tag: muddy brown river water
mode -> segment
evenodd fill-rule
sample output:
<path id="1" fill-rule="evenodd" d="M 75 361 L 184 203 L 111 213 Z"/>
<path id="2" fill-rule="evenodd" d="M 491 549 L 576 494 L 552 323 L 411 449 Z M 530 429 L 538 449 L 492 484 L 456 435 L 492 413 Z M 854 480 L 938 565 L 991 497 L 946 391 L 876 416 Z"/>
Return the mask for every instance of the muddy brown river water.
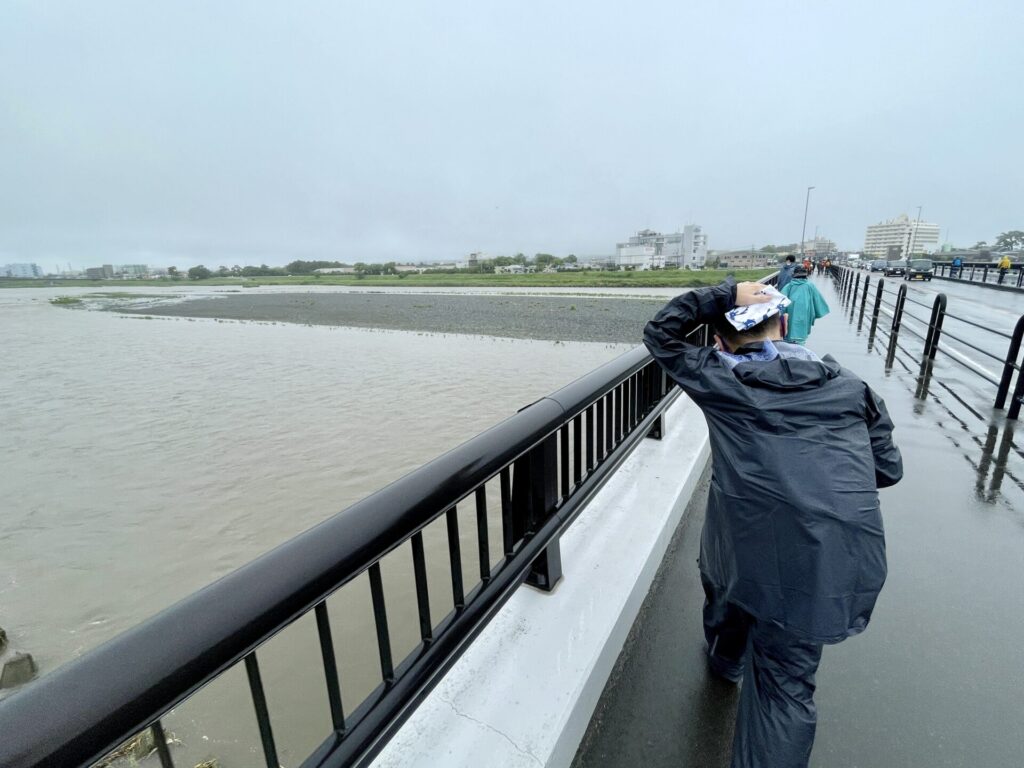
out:
<path id="1" fill-rule="evenodd" d="M 623 344 L 543 341 L 277 323 L 143 317 L 52 306 L 49 299 L 88 290 L 13 290 L 0 291 L 0 326 L 5 331 L 0 379 L 0 623 L 16 646 L 33 653 L 43 675 L 354 502 L 630 347 Z M 318 655 L 312 620 L 300 622 L 273 640 L 260 654 L 283 765 L 296 765 L 329 730 L 326 705 L 308 703 L 306 691 L 323 687 L 320 667 L 296 662 Z M 174 712 L 166 724 L 183 743 L 175 749 L 183 765 L 216 756 L 224 768 L 252 764 L 259 741 L 241 669 L 232 671 Z M 359 582 L 332 604 L 347 709 L 379 681 L 370 607 Z M 394 612 L 396 649 L 417 638 L 415 613 Z M 385 574 L 395 585 L 403 582 L 405 564 L 395 562 Z M 441 535 L 436 550 L 447 554 Z"/>

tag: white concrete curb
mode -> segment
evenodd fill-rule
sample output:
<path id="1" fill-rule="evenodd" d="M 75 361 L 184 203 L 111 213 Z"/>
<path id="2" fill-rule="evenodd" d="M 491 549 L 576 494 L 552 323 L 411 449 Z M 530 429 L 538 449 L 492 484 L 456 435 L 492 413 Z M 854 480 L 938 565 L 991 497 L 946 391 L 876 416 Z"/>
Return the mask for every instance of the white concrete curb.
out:
<path id="1" fill-rule="evenodd" d="M 683 395 L 665 414 L 666 433 L 663 441 L 643 440 L 566 532 L 561 541 L 564 578 L 550 595 L 524 586 L 515 593 L 374 761 L 374 768 L 421 766 L 469 767 L 490 766 L 569 766 L 586 730 L 595 707 L 709 456 L 707 427 L 701 412 Z"/>

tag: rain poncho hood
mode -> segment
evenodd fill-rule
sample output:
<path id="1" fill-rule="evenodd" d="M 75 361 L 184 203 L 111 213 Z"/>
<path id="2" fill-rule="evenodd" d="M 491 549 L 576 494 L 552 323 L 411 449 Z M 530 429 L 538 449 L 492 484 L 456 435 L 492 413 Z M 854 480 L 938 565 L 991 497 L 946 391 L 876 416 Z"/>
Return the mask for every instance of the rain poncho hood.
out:
<path id="1" fill-rule="evenodd" d="M 645 327 L 644 342 L 656 360 L 703 411 L 709 427 L 713 470 L 700 556 L 701 572 L 719 593 L 754 616 L 815 642 L 834 643 L 865 629 L 886 575 L 885 542 L 877 488 L 895 484 L 902 477 L 902 460 L 891 434 L 893 426 L 882 401 L 864 382 L 829 357 L 821 358 L 787 343 L 774 343 L 778 354 L 770 359 L 755 359 L 757 350 L 736 350 L 752 356 L 748 361 L 685 342 L 685 335 L 735 306 L 735 283 L 729 280 L 718 286 L 690 291 L 675 298 Z"/>
<path id="2" fill-rule="evenodd" d="M 787 310 L 787 321 L 786 340 L 798 343 L 804 343 L 809 335 L 815 321 L 827 315 L 830 311 L 827 304 L 815 286 L 805 279 L 795 278 L 784 286 L 780 292 L 792 301 Z"/>

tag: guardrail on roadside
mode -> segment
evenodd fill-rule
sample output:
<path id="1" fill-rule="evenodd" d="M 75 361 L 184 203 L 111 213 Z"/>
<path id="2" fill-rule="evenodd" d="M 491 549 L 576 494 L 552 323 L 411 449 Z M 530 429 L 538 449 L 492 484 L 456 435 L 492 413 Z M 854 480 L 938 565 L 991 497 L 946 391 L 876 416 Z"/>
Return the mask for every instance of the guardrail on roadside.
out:
<path id="1" fill-rule="evenodd" d="M 162 719 L 172 709 L 241 662 L 245 670 L 266 766 L 279 768 L 278 751 L 257 655 L 260 648 L 278 633 L 311 613 L 315 616 L 325 686 L 308 694 L 330 713 L 331 731 L 301 765 L 338 768 L 362 763 L 374 755 L 523 581 L 547 591 L 562 577 L 559 537 L 644 437 L 661 438 L 663 412 L 679 393 L 642 345 L 525 408 L 517 414 L 38 681 L 0 703 L 0 767 L 91 766 L 133 737 L 148 731 L 162 768 L 175 766 Z M 346 716 L 326 599 L 364 573 L 368 575 L 381 684 Z M 411 555 L 420 641 L 404 659 L 393 659 L 387 596 L 379 565 L 385 557 L 407 546 Z M 442 519 L 446 528 L 452 611 L 439 621 L 432 616 L 423 531 Z M 477 583 L 464 584 L 458 505 L 468 505 L 475 512 Z M 488 498 L 498 499 L 502 537 L 499 562 L 492 564 L 488 534 Z M 695 343 L 710 344 L 710 330 L 705 325 L 690 334 Z M 774 284 L 777 272 L 762 281 Z"/>
<path id="2" fill-rule="evenodd" d="M 987 262 L 966 262 L 958 267 L 946 262 L 934 262 L 933 267 L 935 274 L 940 277 L 967 282 L 974 282 L 1007 287 L 1024 288 L 1024 264 L 1012 264 L 1005 274 L 999 268 L 997 263 Z"/>
<path id="3" fill-rule="evenodd" d="M 1024 377 L 1019 359 L 1024 330 L 1024 314 L 1019 318 L 1011 335 L 949 312 L 946 295 L 940 292 L 930 306 L 907 295 L 907 286 L 904 280 L 896 290 L 886 290 L 885 279 L 880 277 L 873 291 L 873 300 L 869 299 L 870 274 L 846 267 L 833 266 L 831 273 L 844 306 L 849 308 L 851 320 L 857 313 L 859 331 L 863 325 L 867 304 L 872 303 L 868 336 L 869 349 L 873 346 L 876 335 L 879 331 L 887 336 L 886 367 L 891 368 L 896 358 L 897 348 L 919 365 L 918 380 L 918 397 L 926 391 L 937 352 L 942 350 L 948 359 L 996 387 L 993 408 L 1003 410 L 1012 383 L 1014 387 L 1006 417 L 1012 420 L 1018 419 L 1024 397 Z M 993 338 L 1004 339 L 1009 342 L 1004 356 L 988 350 L 944 328 L 946 318 L 984 331 Z M 943 343 L 944 339 L 949 339 L 1001 364 L 1001 376 L 997 378 L 979 364 Z M 902 331 L 923 341 L 922 357 L 918 359 L 899 340 Z M 906 310 L 906 303 L 922 307 L 931 313 L 927 320 Z M 906 318 L 917 321 L 924 332 L 903 324 Z M 878 323 L 882 310 L 891 317 L 889 323 Z"/>

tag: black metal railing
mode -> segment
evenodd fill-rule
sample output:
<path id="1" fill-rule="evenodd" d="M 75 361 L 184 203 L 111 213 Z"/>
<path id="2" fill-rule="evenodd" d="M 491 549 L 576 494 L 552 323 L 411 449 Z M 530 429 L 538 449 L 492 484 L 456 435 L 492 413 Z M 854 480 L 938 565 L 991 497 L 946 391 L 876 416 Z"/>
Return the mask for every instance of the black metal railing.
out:
<path id="1" fill-rule="evenodd" d="M 661 438 L 663 412 L 679 393 L 643 347 L 637 347 L 268 553 L 38 681 L 0 703 L 0 764 L 5 768 L 37 766 L 90 766 L 148 728 L 162 768 L 175 765 L 162 719 L 171 710 L 241 661 L 245 671 L 266 766 L 279 768 L 278 749 L 257 653 L 268 640 L 306 615 L 314 614 L 325 685 L 307 695 L 329 710 L 332 731 L 302 763 L 303 768 L 340 768 L 363 763 L 373 756 L 522 582 L 550 591 L 561 577 L 560 535 L 637 444 L 646 437 Z M 326 599 L 364 573 L 368 578 L 381 683 L 346 716 Z M 393 659 L 389 602 L 381 572 L 381 559 L 407 546 L 412 559 L 419 642 L 403 659 Z M 446 529 L 452 610 L 439 621 L 432 616 L 424 529 L 443 518 Z M 458 508 L 467 504 L 475 511 L 477 583 L 465 585 Z M 489 516 L 500 515 L 501 557 L 492 565 Z M 709 344 L 711 333 L 706 325 L 691 333 L 692 343 Z M 489 507 L 488 498 L 496 498 L 498 510 Z"/>
<path id="2" fill-rule="evenodd" d="M 1024 264 L 1014 263 L 1004 272 L 998 267 L 998 263 L 988 262 L 966 262 L 958 266 L 944 262 L 937 262 L 933 266 L 935 276 L 959 281 L 983 283 L 993 285 L 1001 285 L 1005 287 L 1024 288 Z"/>
<path id="3" fill-rule="evenodd" d="M 42 765 L 89 765 L 144 728 L 152 728 L 163 767 L 174 765 L 159 722 L 164 713 L 239 661 L 244 661 L 267 767 L 278 768 L 278 756 L 257 657 L 259 645 L 306 613 L 315 611 L 326 684 L 320 695 L 330 711 L 334 732 L 303 765 L 346 766 L 365 754 L 425 691 L 433 679 L 523 580 L 549 590 L 561 576 L 558 536 L 643 436 L 660 436 L 662 412 L 677 393 L 643 347 L 638 347 L 455 449 L 38 682 L 0 704 L 0 764 L 8 768 Z M 357 712 L 345 719 L 325 598 L 361 573 L 368 572 L 382 683 Z M 411 547 L 421 642 L 406 659 L 392 660 L 387 596 L 382 585 L 380 559 L 399 546 Z M 422 529 L 442 515 L 447 525 L 453 611 L 438 624 L 431 618 Z M 476 510 L 480 583 L 467 591 L 463 575 L 457 506 L 471 504 Z M 500 485 L 503 560 L 492 569 L 489 554 L 486 483 L 493 481 Z"/>
<path id="4" fill-rule="evenodd" d="M 1024 332 L 1024 314 L 1019 318 L 1012 333 L 1007 333 L 948 311 L 946 294 L 939 293 L 930 305 L 907 294 L 907 282 L 901 282 L 897 288 L 887 287 L 884 278 L 879 277 L 875 286 L 872 300 L 869 296 L 870 274 L 846 267 L 834 266 L 831 272 L 844 307 L 848 308 L 851 320 L 856 314 L 858 331 L 863 327 L 867 304 L 872 303 L 868 334 L 868 348 L 873 350 L 878 332 L 887 338 L 885 365 L 890 369 L 895 362 L 898 349 L 919 366 L 918 396 L 926 394 L 937 351 L 945 352 L 945 358 L 997 388 L 992 407 L 1003 410 L 1012 383 L 1014 388 L 1006 418 L 1017 420 L 1024 397 L 1024 378 L 1021 374 L 1020 348 Z M 986 338 L 1009 341 L 1003 355 L 964 337 L 966 333 L 958 328 L 953 332 L 944 327 L 946 319 L 986 332 Z M 975 360 L 951 348 L 945 340 L 951 340 L 960 346 L 1000 364 L 1002 373 L 998 378 Z M 920 360 L 900 339 L 901 333 L 915 337 L 923 343 Z M 929 311 L 928 319 L 906 309 L 908 303 Z M 890 320 L 880 325 L 879 320 L 883 312 Z"/>

